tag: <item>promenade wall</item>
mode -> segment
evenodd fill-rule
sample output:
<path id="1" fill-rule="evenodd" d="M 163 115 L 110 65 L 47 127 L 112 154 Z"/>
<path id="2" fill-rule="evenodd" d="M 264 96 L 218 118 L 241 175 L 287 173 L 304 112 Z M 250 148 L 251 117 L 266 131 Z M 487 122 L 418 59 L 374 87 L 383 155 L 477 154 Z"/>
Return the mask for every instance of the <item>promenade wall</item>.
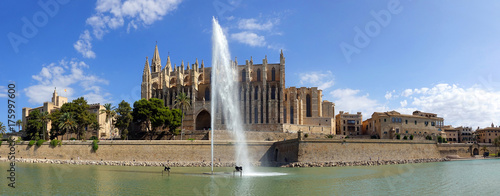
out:
<path id="1" fill-rule="evenodd" d="M 394 160 L 410 160 L 436 158 L 442 158 L 442 157 L 435 143 L 430 141 L 409 141 L 387 140 L 356 139 L 344 140 L 320 139 L 306 139 L 302 140 L 298 140 L 279 142 L 275 144 L 278 151 L 278 159 L 275 161 L 282 163 L 294 161 L 299 162 L 336 162 L 343 161 L 348 162 L 361 161 Z"/>
<path id="2" fill-rule="evenodd" d="M 301 140 L 295 139 L 287 139 L 278 142 L 272 141 L 252 141 L 248 142 L 250 161 L 254 163 L 265 165 L 282 165 L 295 162 L 309 163 L 336 162 L 381 161 L 400 160 L 438 159 L 451 155 L 457 155 L 464 158 L 471 157 L 471 151 L 481 146 L 462 144 L 437 144 L 432 141 L 414 140 L 354 139 L 306 139 Z M 146 161 L 179 163 L 210 162 L 210 141 L 206 140 L 183 141 L 175 140 L 161 140 L 155 141 L 143 140 L 129 141 L 100 141 L 98 150 L 94 152 L 90 141 L 64 141 L 62 146 L 52 147 L 47 142 L 40 146 L 27 146 L 28 142 L 22 142 L 15 145 L 15 158 L 38 159 L 114 161 Z M 215 147 L 214 155 L 216 163 L 234 163 L 236 143 L 230 140 L 215 141 Z M 10 150 L 6 141 L 0 147 L 0 158 L 6 158 Z M 497 149 L 490 145 L 484 145 L 492 152 Z"/>
<path id="3" fill-rule="evenodd" d="M 170 141 L 147 141 L 142 140 L 134 141 L 100 141 L 98 144 L 98 149 L 95 153 L 92 149 L 91 141 L 84 142 L 78 141 L 64 141 L 62 146 L 51 147 L 48 142 L 38 147 L 36 145 L 28 146 L 28 142 L 22 142 L 15 145 L 16 158 L 46 159 L 69 160 L 89 160 L 120 161 L 148 161 L 183 162 L 210 162 L 211 156 L 210 141 L 206 140 L 197 140 L 191 141 L 187 140 L 181 141 L 176 140 Z M 216 141 L 214 144 L 214 155 L 216 162 L 234 162 L 234 155 L 236 144 L 231 141 Z M 260 142 L 248 142 L 248 148 L 251 162 L 268 162 L 268 151 L 275 142 L 269 142 L 264 141 Z M 10 150 L 7 142 L 3 142 L 0 148 L 0 154 L 1 158 L 6 158 Z"/>

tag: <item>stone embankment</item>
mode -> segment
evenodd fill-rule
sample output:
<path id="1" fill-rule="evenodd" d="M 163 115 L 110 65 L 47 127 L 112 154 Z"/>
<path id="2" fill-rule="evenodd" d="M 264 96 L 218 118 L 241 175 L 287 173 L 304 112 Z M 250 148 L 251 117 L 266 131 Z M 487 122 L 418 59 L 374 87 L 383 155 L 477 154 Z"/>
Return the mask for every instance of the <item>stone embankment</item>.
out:
<path id="1" fill-rule="evenodd" d="M 27 163 L 41 163 L 58 164 L 81 165 L 98 165 L 121 166 L 148 166 L 157 167 L 161 166 L 180 167 L 211 167 L 210 162 L 166 162 L 144 161 L 106 161 L 84 160 L 65 160 L 43 159 L 22 159 L 16 158 L 16 162 Z M 216 162 L 213 167 L 234 167 L 236 163 L 228 162 Z M 7 162 L 8 160 L 4 158 L 0 158 L 0 162 Z M 253 166 L 260 166 L 260 163 L 252 163 Z"/>
<path id="2" fill-rule="evenodd" d="M 430 158 L 429 159 L 425 159 L 403 160 L 389 160 L 367 161 L 362 161 L 346 162 L 342 161 L 338 162 L 297 162 L 284 165 L 280 166 L 283 167 L 333 167 L 356 166 L 373 166 L 382 165 L 405 164 L 418 163 L 437 162 L 448 161 L 451 159 L 445 158 Z"/>

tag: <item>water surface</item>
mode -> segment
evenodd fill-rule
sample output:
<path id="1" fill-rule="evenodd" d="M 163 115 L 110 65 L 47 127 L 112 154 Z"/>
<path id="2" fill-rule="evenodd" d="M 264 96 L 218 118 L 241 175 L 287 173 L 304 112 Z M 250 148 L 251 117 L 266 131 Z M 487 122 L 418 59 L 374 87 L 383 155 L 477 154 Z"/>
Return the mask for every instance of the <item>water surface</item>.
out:
<path id="1" fill-rule="evenodd" d="M 2 170 L 0 174 L 0 195 L 7 195 L 388 195 L 498 195 L 500 178 L 500 160 L 496 160 L 478 160 L 398 165 L 325 168 L 255 168 L 262 174 L 273 172 L 287 175 L 260 175 L 237 177 L 232 176 L 232 168 L 214 168 L 217 173 L 229 173 L 222 175 L 204 175 L 203 172 L 209 172 L 211 168 L 172 168 L 170 176 L 161 172 L 163 168 L 157 167 L 96 166 L 76 165 L 37 164 L 16 163 L 16 189 L 7 186 L 7 171 L 9 163 L 5 162 L 0 163 Z"/>

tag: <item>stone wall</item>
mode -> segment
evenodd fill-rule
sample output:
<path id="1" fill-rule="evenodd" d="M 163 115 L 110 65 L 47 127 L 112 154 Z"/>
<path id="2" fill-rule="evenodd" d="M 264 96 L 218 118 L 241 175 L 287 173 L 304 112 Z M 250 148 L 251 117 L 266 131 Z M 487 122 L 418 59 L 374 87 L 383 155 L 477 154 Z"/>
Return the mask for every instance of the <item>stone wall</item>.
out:
<path id="1" fill-rule="evenodd" d="M 99 147 L 97 152 L 92 152 L 91 141 L 84 142 L 78 141 L 64 141 L 62 146 L 50 147 L 48 141 L 39 147 L 35 145 L 30 147 L 26 141 L 16 145 L 16 158 L 52 159 L 67 160 L 95 160 L 116 161 L 153 161 L 186 162 L 209 162 L 211 157 L 210 148 L 210 141 L 206 140 L 200 141 L 196 140 L 192 141 L 132 141 L 100 141 L 98 145 Z M 235 143 L 231 141 L 216 141 L 214 147 L 214 155 L 216 162 L 234 162 L 235 147 Z M 251 162 L 267 162 L 270 155 L 267 154 L 274 142 L 248 142 L 250 158 Z M 9 147 L 6 141 L 0 147 L 0 157 L 5 158 L 9 152 Z"/>
<path id="2" fill-rule="evenodd" d="M 280 163 L 301 162 L 315 163 L 320 162 L 339 162 L 343 161 L 348 162 L 362 161 L 405 160 L 430 159 L 437 159 L 442 157 L 435 143 L 431 141 L 404 141 L 390 140 L 354 139 L 341 140 L 335 139 L 305 139 L 301 140 L 294 140 L 278 142 L 274 145 L 274 152 L 277 148 L 278 155 L 274 154 L 274 160 Z"/>
<path id="3" fill-rule="evenodd" d="M 245 134 L 247 140 L 250 141 L 279 141 L 293 139 L 297 138 L 297 134 L 295 133 L 288 133 L 267 131 L 258 132 L 250 131 L 246 131 Z M 224 130 L 215 130 L 215 140 L 233 140 L 232 132 Z"/>
<path id="4" fill-rule="evenodd" d="M 488 152 L 492 153 L 496 153 L 500 148 L 496 148 L 495 146 L 488 144 L 459 144 L 457 143 L 451 144 L 447 143 L 449 144 L 439 144 L 437 145 L 441 156 L 445 157 L 451 155 L 457 155 L 463 158 L 467 158 L 473 156 L 473 153 L 476 148 L 477 150 L 477 155 L 483 156 L 482 146 L 486 146 L 488 150 Z"/>

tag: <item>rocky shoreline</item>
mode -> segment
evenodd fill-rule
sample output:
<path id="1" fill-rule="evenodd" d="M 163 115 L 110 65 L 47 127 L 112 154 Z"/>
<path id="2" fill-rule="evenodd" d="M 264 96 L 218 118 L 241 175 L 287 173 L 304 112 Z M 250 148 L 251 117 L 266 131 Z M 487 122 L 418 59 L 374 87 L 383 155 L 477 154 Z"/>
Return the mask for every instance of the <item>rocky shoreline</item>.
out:
<path id="1" fill-rule="evenodd" d="M 418 163 L 439 162 L 448 161 L 451 159 L 447 158 L 431 158 L 427 159 L 423 159 L 405 160 L 389 160 L 367 161 L 359 161 L 347 162 L 343 161 L 335 162 L 299 162 L 291 163 L 284 165 L 280 166 L 283 167 L 334 167 L 357 166 L 373 166 L 384 165 L 405 164 Z"/>
<path id="2" fill-rule="evenodd" d="M 138 166 L 161 167 L 166 166 L 175 167 L 209 167 L 211 166 L 210 162 L 173 162 L 143 161 L 109 161 L 87 160 L 65 160 L 43 159 L 36 159 L 16 158 L 15 162 L 24 163 L 39 163 L 58 164 L 81 165 L 98 165 L 121 166 Z M 213 167 L 234 167 L 236 163 L 232 162 L 215 162 Z M 0 162 L 11 162 L 5 158 L 0 158 Z M 260 163 L 252 163 L 253 166 L 261 166 Z"/>
<path id="3" fill-rule="evenodd" d="M 43 159 L 28 159 L 24 158 L 22 159 L 16 158 L 16 162 L 25 163 L 39 163 L 58 164 L 81 165 L 98 165 L 121 166 L 139 166 L 160 167 L 164 166 L 177 167 L 211 167 L 210 162 L 169 162 L 147 161 L 109 161 L 87 160 L 65 160 Z M 401 164 L 422 163 L 435 162 L 450 161 L 450 158 L 431 158 L 427 159 L 401 160 L 390 160 L 368 161 L 359 161 L 347 162 L 343 161 L 335 162 L 296 162 L 277 166 L 284 167 L 335 167 L 358 166 L 371 166 L 386 165 Z M 213 167 L 235 167 L 235 162 L 215 162 Z M 11 162 L 5 158 L 0 158 L 0 162 Z M 253 166 L 262 166 L 261 163 L 252 163 Z M 265 166 L 271 166 L 270 164 Z"/>

